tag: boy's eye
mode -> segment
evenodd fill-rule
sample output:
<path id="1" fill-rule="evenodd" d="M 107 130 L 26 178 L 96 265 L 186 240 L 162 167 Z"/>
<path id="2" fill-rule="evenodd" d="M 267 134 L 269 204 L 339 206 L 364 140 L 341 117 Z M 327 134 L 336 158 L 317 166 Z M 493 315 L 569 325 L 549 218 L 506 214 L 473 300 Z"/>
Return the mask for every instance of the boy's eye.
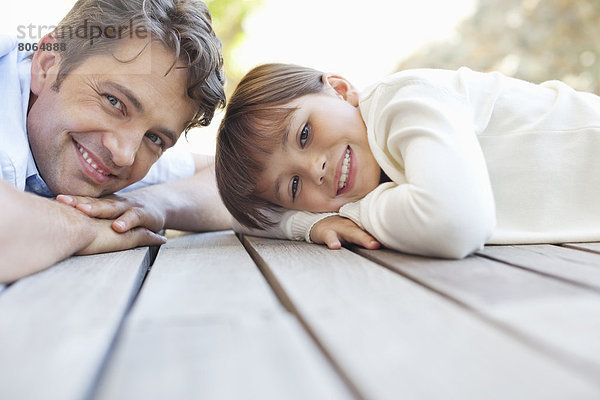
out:
<path id="1" fill-rule="evenodd" d="M 310 136 L 310 127 L 307 123 L 302 129 L 300 134 L 299 137 L 299 142 L 301 147 L 304 148 Z"/>
<path id="2" fill-rule="evenodd" d="M 118 109 L 119 111 L 123 111 L 124 106 L 122 102 L 117 98 L 116 97 L 109 94 L 106 94 L 105 96 L 106 98 L 112 106 Z"/>
<path id="3" fill-rule="evenodd" d="M 299 182 L 299 178 L 298 176 L 294 176 L 292 179 L 291 188 L 293 201 L 295 199 L 297 192 Z"/>
<path id="4" fill-rule="evenodd" d="M 152 143 L 162 147 L 164 143 L 162 139 L 161 139 L 159 135 L 152 133 L 146 133 L 146 136 Z"/>

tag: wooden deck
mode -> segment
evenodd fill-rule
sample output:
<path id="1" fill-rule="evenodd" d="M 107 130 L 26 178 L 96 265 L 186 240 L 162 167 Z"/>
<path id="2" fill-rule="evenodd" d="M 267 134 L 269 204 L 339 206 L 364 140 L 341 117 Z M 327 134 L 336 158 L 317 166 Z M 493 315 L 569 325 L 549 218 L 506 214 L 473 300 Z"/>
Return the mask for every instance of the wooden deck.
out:
<path id="1" fill-rule="evenodd" d="M 138 249 L 117 253 L 71 258 L 50 269 L 0 289 L 0 399 L 118 400 L 211 399 L 309 400 L 362 399 L 478 399 L 600 399 L 600 243 L 554 246 L 489 247 L 475 256 L 459 261 L 437 260 L 404 255 L 385 250 L 367 251 L 358 249 L 330 251 L 319 245 L 235 236 L 231 231 L 180 236 L 158 249 Z"/>

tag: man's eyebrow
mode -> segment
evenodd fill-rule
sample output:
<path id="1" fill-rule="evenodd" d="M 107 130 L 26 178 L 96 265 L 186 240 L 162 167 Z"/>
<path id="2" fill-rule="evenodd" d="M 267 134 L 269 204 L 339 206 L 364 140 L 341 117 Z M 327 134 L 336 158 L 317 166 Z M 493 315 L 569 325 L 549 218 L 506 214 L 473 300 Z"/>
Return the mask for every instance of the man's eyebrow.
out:
<path id="1" fill-rule="evenodd" d="M 164 128 L 159 128 L 156 130 L 169 138 L 174 145 L 177 140 L 176 139 L 176 134 L 171 130 Z"/>
<path id="2" fill-rule="evenodd" d="M 131 102 L 138 112 L 143 113 L 144 107 L 134 93 L 127 88 L 115 82 L 105 82 L 106 86 L 110 86 L 120 92 Z M 174 144 L 176 141 L 177 136 L 174 131 L 163 127 L 157 129 L 157 131 L 168 137 Z"/>
<path id="3" fill-rule="evenodd" d="M 106 86 L 110 86 L 119 91 L 131 102 L 138 112 L 142 113 L 144 110 L 143 106 L 139 100 L 132 91 L 131 91 L 127 88 L 115 82 L 105 82 Z"/>

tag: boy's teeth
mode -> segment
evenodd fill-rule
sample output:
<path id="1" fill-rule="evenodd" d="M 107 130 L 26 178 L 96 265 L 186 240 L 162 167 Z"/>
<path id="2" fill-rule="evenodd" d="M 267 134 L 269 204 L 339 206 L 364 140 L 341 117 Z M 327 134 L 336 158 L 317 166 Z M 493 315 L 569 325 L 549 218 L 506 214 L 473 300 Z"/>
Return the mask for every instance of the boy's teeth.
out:
<path id="1" fill-rule="evenodd" d="M 340 179 L 338 185 L 338 190 L 339 190 L 343 189 L 346 185 L 349 173 L 350 161 L 350 150 L 349 147 L 346 151 L 343 162 L 342 166 Z"/>

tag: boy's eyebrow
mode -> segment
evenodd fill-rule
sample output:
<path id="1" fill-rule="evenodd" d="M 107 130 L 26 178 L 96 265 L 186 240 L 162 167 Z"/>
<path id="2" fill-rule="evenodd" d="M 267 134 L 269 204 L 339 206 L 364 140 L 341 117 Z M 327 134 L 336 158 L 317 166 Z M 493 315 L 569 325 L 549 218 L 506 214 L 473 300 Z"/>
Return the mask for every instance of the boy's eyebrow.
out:
<path id="1" fill-rule="evenodd" d="M 285 152 L 287 144 L 287 143 L 292 127 L 293 119 L 294 121 L 295 112 L 292 112 L 292 113 L 288 119 L 288 121 L 285 128 L 284 133 L 282 137 L 282 147 Z"/>
<path id="2" fill-rule="evenodd" d="M 295 114 L 295 110 L 289 118 L 281 140 L 281 144 L 283 151 L 287 151 L 287 143 L 290 133 L 292 129 L 292 125 Z M 274 193 L 277 201 L 282 202 L 280 194 L 281 181 L 278 177 L 275 182 Z"/>
<path id="3" fill-rule="evenodd" d="M 280 194 L 279 194 L 281 183 L 279 178 L 277 178 L 275 182 L 275 196 L 278 201 L 281 202 Z"/>

